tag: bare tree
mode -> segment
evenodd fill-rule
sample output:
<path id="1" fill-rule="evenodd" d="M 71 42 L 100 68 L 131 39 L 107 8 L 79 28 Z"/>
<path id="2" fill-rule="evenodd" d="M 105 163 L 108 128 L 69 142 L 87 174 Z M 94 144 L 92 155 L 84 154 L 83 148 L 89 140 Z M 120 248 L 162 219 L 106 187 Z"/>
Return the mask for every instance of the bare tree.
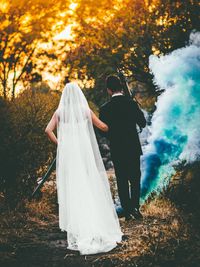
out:
<path id="1" fill-rule="evenodd" d="M 0 4 L 0 92 L 6 100 L 8 98 L 15 99 L 16 87 L 26 73 L 31 72 L 31 63 L 38 47 L 39 43 L 47 41 L 54 35 L 56 34 L 56 31 L 61 31 L 67 22 L 67 16 L 61 17 L 62 12 L 67 12 L 69 1 L 60 0 L 56 2 L 52 0 L 41 1 L 37 0 L 17 0 L 19 1 L 9 0 Z M 54 26 L 58 24 L 59 25 L 57 28 Z M 63 23 L 57 23 L 61 21 Z"/>

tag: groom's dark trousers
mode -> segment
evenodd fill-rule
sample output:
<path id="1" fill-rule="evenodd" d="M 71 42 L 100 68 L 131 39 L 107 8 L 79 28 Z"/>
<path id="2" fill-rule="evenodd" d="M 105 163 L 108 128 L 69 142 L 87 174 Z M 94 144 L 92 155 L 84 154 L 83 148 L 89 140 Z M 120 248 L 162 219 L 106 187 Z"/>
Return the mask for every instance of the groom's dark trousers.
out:
<path id="1" fill-rule="evenodd" d="M 139 208 L 140 188 L 140 179 L 141 175 L 140 166 L 140 157 L 142 153 L 141 145 L 139 139 L 136 126 L 137 125 L 142 128 L 146 126 L 146 121 L 143 113 L 138 106 L 136 102 L 131 100 L 125 96 L 122 95 L 112 96 L 111 101 L 106 103 L 100 108 L 100 112 L 99 116 L 102 121 L 106 123 L 109 127 L 109 132 L 101 135 L 107 136 L 110 142 L 111 155 L 114 166 L 116 176 L 117 180 L 118 192 L 122 208 L 123 208 L 125 216 L 131 213 L 134 208 Z"/>

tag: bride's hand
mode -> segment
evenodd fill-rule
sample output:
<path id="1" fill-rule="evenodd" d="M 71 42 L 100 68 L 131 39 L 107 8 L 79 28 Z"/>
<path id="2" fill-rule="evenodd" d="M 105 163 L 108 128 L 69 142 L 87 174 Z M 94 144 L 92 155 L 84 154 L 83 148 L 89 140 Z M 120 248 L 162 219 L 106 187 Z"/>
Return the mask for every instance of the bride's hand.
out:
<path id="1" fill-rule="evenodd" d="M 91 115 L 93 124 L 98 128 L 103 131 L 106 132 L 108 132 L 109 128 L 108 125 L 101 121 L 95 114 L 91 109 Z"/>

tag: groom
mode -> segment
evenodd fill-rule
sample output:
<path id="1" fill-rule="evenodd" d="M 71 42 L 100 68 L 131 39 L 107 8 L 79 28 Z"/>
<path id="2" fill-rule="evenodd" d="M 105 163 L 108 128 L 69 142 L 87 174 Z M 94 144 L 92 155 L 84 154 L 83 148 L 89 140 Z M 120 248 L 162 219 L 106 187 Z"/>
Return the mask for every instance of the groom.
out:
<path id="1" fill-rule="evenodd" d="M 125 219 L 128 221 L 132 216 L 137 219 L 141 219 L 142 215 L 139 210 L 140 186 L 140 179 L 141 175 L 140 166 L 140 156 L 142 151 L 136 127 L 136 124 L 143 129 L 146 125 L 146 121 L 143 113 L 139 108 L 136 102 L 123 95 L 121 83 L 117 76 L 108 76 L 106 80 L 106 85 L 108 94 L 111 95 L 111 100 L 103 105 L 100 109 L 100 119 L 109 126 L 109 131 L 106 135 L 110 142 L 111 155 L 114 166 L 117 182 L 119 196 L 122 207 L 124 211 Z M 130 188 L 128 187 L 130 182 Z"/>

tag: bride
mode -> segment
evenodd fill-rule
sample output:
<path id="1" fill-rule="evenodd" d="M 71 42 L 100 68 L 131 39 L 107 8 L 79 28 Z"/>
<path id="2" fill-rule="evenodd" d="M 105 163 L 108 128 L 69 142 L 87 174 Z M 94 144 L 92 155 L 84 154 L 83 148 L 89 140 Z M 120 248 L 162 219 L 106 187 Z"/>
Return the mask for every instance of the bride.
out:
<path id="1" fill-rule="evenodd" d="M 57 187 L 59 210 L 59 226 L 62 231 L 67 231 L 68 249 L 80 251 L 81 254 L 93 254 L 107 252 L 113 249 L 122 238 L 122 234 L 112 198 L 106 172 L 101 157 L 93 128 L 93 124 L 103 131 L 108 131 L 108 126 L 98 119 L 96 115 L 90 110 L 86 99 L 80 87 L 75 83 L 68 83 L 63 90 L 59 105 L 46 128 L 46 132 L 51 141 L 57 144 L 56 173 Z M 53 132 L 57 126 L 57 139 Z"/>

